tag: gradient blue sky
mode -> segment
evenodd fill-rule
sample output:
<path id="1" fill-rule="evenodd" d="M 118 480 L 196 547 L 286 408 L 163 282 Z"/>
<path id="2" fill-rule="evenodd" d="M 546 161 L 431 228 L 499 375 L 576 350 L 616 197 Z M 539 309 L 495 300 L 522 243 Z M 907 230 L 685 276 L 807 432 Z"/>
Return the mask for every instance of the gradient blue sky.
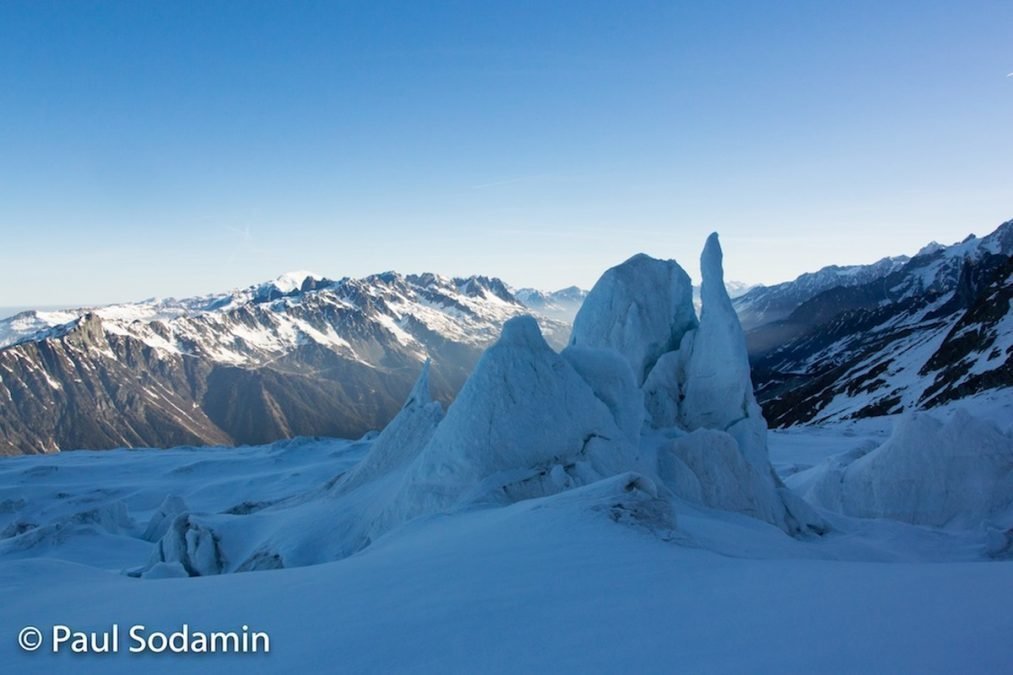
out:
<path id="1" fill-rule="evenodd" d="M 693 276 L 706 233 L 721 231 L 728 278 L 772 283 L 830 263 L 857 263 L 991 231 L 1013 211 L 1013 3 L 937 2 L 800 3 L 510 2 L 6 2 L 0 3 L 0 305 L 96 303 L 227 290 L 302 268 L 335 277 L 387 270 L 497 275 L 518 286 L 591 285 L 603 269 L 638 251 L 680 259 Z"/>

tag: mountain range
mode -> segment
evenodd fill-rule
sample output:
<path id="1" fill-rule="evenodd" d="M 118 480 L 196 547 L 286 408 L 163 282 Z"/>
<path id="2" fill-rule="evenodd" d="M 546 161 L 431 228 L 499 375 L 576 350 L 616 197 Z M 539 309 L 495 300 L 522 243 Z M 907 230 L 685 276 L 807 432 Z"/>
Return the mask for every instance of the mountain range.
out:
<path id="1" fill-rule="evenodd" d="M 433 274 L 402 275 L 395 272 L 335 280 L 299 271 L 243 289 L 188 299 L 152 299 L 136 303 L 57 311 L 27 311 L 0 321 L 0 454 L 43 453 L 60 449 L 264 443 L 298 435 L 354 438 L 385 425 L 399 409 L 422 361 L 431 360 L 433 397 L 445 404 L 453 399 L 485 348 L 496 339 L 504 322 L 520 314 L 534 313 L 549 344 L 561 349 L 588 292 L 573 286 L 553 292 L 513 287 L 491 277 L 450 278 Z M 931 243 L 913 256 L 887 257 L 871 265 L 831 266 L 770 287 L 729 282 L 725 284 L 746 334 L 757 397 L 771 426 L 850 419 L 927 407 L 1012 384 L 1013 321 L 1009 309 L 1013 224 L 1010 220 L 990 235 L 947 246 Z M 699 310 L 699 289 L 694 287 L 694 303 Z"/>
<path id="2" fill-rule="evenodd" d="M 453 279 L 432 274 L 404 275 L 390 272 L 357 279 L 331 280 L 307 273 L 286 274 L 272 281 L 232 292 L 181 300 L 170 299 L 58 312 L 24 312 L 0 322 L 0 454 L 36 453 L 81 448 L 263 443 L 296 435 L 355 437 L 384 425 L 398 411 L 423 361 L 433 361 L 433 395 L 444 403 L 453 398 L 480 355 L 508 318 L 530 312 L 500 280 L 481 276 Z M 540 325 L 550 343 L 560 348 L 568 336 L 568 324 L 543 316 Z"/>
<path id="3" fill-rule="evenodd" d="M 1010 307 L 1013 242 L 1013 221 L 1008 221 L 986 237 L 971 236 L 948 247 L 932 242 L 912 257 L 887 258 L 868 266 L 826 268 L 784 284 L 753 290 L 733 301 L 747 333 L 754 385 L 770 425 L 779 426 L 860 418 L 934 406 L 985 391 L 1013 386 L 1013 316 Z"/>

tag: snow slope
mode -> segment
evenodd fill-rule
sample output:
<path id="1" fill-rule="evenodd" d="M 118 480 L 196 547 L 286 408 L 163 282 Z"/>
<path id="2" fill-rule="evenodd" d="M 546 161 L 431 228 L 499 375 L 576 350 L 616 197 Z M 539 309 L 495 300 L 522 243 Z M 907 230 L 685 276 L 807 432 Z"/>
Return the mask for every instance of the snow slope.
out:
<path id="1" fill-rule="evenodd" d="M 596 485 L 550 497 L 417 521 L 388 535 L 360 554 L 340 561 L 307 567 L 184 579 L 132 579 L 116 572 L 141 560 L 146 552 L 127 535 L 80 529 L 43 553 L 0 557 L 0 670 L 22 673 L 208 672 L 317 672 L 339 665 L 350 672 L 795 672 L 1002 672 L 1009 664 L 1005 638 L 1013 628 L 1013 562 L 981 563 L 982 536 L 973 532 L 950 533 L 884 521 L 838 520 L 835 533 L 816 540 L 794 540 L 758 520 L 677 503 L 677 530 L 634 515 L 625 490 Z M 300 490 L 361 458 L 363 448 L 346 442 L 309 440 L 258 448 L 88 452 L 5 460 L 0 467 L 6 487 L 40 505 L 98 496 L 123 499 L 136 523 L 143 523 L 165 491 L 182 492 L 186 502 L 207 511 Z M 24 624 L 47 628 L 57 622 L 90 631 L 142 623 L 151 630 L 172 630 L 187 621 L 193 628 L 235 630 L 244 624 L 270 633 L 270 655 L 74 655 L 18 652 L 13 637 Z"/>
<path id="2" fill-rule="evenodd" d="M 814 272 L 802 274 L 794 280 L 768 286 L 759 286 L 733 296 L 736 309 L 745 328 L 749 329 L 787 317 L 800 305 L 824 291 L 838 287 L 858 286 L 883 277 L 900 268 L 910 259 L 906 256 L 887 257 L 868 265 L 832 265 Z"/>

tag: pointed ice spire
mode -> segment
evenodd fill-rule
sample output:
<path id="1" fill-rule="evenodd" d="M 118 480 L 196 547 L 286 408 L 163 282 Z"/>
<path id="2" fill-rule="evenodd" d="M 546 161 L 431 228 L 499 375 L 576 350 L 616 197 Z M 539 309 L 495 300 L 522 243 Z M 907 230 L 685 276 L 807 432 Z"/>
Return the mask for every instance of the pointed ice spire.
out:
<path id="1" fill-rule="evenodd" d="M 430 360 L 426 359 L 417 380 L 400 411 L 373 441 L 370 450 L 362 460 L 338 480 L 333 489 L 337 494 L 343 494 L 405 466 L 417 456 L 429 441 L 443 417 L 443 412 L 440 403 L 431 399 L 429 385 Z"/>
<path id="2" fill-rule="evenodd" d="M 738 321 L 724 283 L 723 262 L 723 252 L 720 245 L 718 233 L 714 232 L 709 235 L 702 253 L 700 263 L 702 279 L 701 286 L 702 315 L 708 311 L 719 312 L 724 316 L 729 316 Z"/>
<path id="3" fill-rule="evenodd" d="M 701 257 L 702 282 L 701 287 L 702 308 L 700 324 L 693 339 L 685 373 L 684 398 L 680 410 L 684 426 L 689 429 L 706 428 L 727 431 L 736 437 L 743 455 L 757 470 L 770 471 L 766 445 L 766 424 L 753 394 L 745 336 L 723 282 L 722 252 L 717 233 L 709 235 Z"/>

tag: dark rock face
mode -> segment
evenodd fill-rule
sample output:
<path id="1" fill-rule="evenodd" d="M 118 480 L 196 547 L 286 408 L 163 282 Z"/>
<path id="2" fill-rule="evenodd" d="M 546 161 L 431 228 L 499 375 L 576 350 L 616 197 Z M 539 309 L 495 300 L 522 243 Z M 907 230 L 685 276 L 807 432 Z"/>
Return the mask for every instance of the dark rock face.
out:
<path id="1" fill-rule="evenodd" d="M 920 402 L 931 406 L 965 397 L 983 390 L 1013 386 L 1013 345 L 1003 346 L 1000 341 L 1008 336 L 1011 299 L 1013 295 L 1013 259 L 1009 256 L 992 256 L 980 265 L 967 265 L 958 288 L 954 295 L 963 311 L 959 319 L 950 330 L 940 346 L 918 374 L 934 378 L 922 395 Z M 983 371 L 976 368 L 983 361 L 1000 365 Z"/>
<path id="2" fill-rule="evenodd" d="M 63 447 L 94 448 L 145 445 L 152 438 L 162 438 L 167 444 L 222 443 L 229 439 L 198 410 L 192 409 L 193 393 L 207 368 L 196 361 L 162 357 L 146 344 L 126 337 L 106 334 L 98 317 L 90 313 L 47 339 L 27 342 L 0 351 L 0 372 L 4 373 L 0 398 L 8 399 L 0 407 L 0 453 L 47 452 Z"/>
<path id="3" fill-rule="evenodd" d="M 426 358 L 432 358 L 431 384 L 434 397 L 446 404 L 454 397 L 486 345 L 495 339 L 504 320 L 527 312 L 499 279 L 449 279 L 430 274 L 410 277 L 387 273 L 363 279 L 334 281 L 310 277 L 292 287 L 269 283 L 216 297 L 80 312 L 76 320 L 35 331 L 21 338 L 8 332 L 8 346 L 0 342 L 0 454 L 44 453 L 64 449 L 263 443 L 297 435 L 353 437 L 384 426 L 397 412 Z M 560 345 L 569 329 L 563 323 L 542 320 L 547 336 Z"/>
<path id="4" fill-rule="evenodd" d="M 971 238 L 951 247 L 934 247 L 886 275 L 862 285 L 831 288 L 798 305 L 787 317 L 755 328 L 748 335 L 754 381 L 760 403 L 771 427 L 888 414 L 912 407 L 930 407 L 988 390 L 1013 386 L 1010 303 L 1013 220 L 983 239 Z"/>

